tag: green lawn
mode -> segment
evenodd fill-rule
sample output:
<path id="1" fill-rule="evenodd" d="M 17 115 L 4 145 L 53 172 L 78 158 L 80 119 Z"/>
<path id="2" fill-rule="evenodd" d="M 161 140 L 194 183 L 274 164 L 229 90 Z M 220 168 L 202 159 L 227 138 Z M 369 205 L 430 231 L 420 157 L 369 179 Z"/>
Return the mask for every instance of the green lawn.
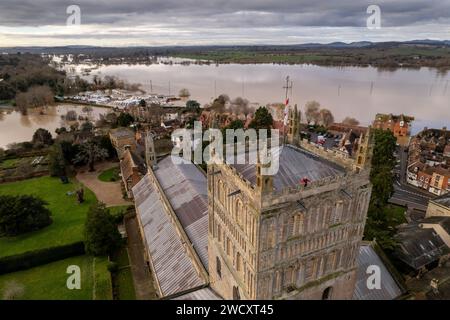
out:
<path id="1" fill-rule="evenodd" d="M 34 300 L 38 299 L 51 300 L 91 300 L 95 298 L 97 300 L 107 300 L 112 299 L 112 290 L 110 273 L 107 269 L 108 262 L 107 258 L 95 258 L 95 264 L 93 257 L 85 255 L 70 258 L 37 267 L 23 271 L 12 273 L 0 276 L 0 299 L 5 299 L 5 291 L 12 286 L 12 282 L 16 288 L 21 288 L 22 293 L 16 298 L 23 300 Z M 70 275 L 66 273 L 67 267 L 73 265 L 80 266 L 81 276 L 81 290 L 69 290 L 66 285 L 67 280 Z M 95 273 L 93 272 L 95 265 Z"/>
<path id="2" fill-rule="evenodd" d="M 68 184 L 62 184 L 59 178 L 47 177 L 36 178 L 12 183 L 0 184 L 0 195 L 8 195 L 31 194 L 40 197 L 49 203 L 48 207 L 52 213 L 53 223 L 49 226 L 41 230 L 14 237 L 4 238 L 0 238 L 0 257 L 19 254 L 28 251 L 77 242 L 83 240 L 83 232 L 86 215 L 90 205 L 96 202 L 96 196 L 88 189 L 84 187 L 85 201 L 82 205 L 78 204 L 75 195 L 67 195 L 67 192 L 72 192 L 77 189 L 78 184 L 75 180 Z"/>
<path id="3" fill-rule="evenodd" d="M 98 179 L 104 182 L 113 182 L 121 180 L 119 176 L 120 170 L 118 167 L 113 167 L 102 172 L 98 177 Z"/>

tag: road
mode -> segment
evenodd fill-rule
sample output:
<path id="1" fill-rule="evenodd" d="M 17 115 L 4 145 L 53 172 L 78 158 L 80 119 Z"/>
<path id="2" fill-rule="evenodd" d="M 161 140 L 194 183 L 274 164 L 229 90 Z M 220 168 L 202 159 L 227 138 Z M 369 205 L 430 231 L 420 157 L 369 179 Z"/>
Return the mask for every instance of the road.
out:
<path id="1" fill-rule="evenodd" d="M 407 153 L 403 147 L 399 147 L 397 151 L 397 159 L 400 160 L 395 169 L 394 193 L 390 200 L 390 202 L 401 205 L 420 210 L 425 211 L 428 205 L 428 201 L 435 197 L 426 191 L 419 188 L 414 187 L 410 185 L 406 182 L 408 157 Z"/>

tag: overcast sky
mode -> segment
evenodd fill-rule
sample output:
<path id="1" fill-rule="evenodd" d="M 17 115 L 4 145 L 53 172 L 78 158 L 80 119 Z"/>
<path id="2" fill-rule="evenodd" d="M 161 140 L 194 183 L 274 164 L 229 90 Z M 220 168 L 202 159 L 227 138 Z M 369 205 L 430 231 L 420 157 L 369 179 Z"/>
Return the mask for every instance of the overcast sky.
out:
<path id="1" fill-rule="evenodd" d="M 286 44 L 316 42 L 324 43 L 338 41 L 348 42 L 365 40 L 370 41 L 380 41 L 426 39 L 450 40 L 450 0 L 384 0 L 380 1 L 360 0 L 226 0 L 101 0 L 97 1 L 75 0 L 0 0 L 0 46 L 59 45 L 92 45 L 115 46 L 144 45 L 246 44 Z M 369 15 L 366 11 L 370 4 L 378 5 L 381 10 L 381 30 L 370 30 L 365 26 Z M 66 26 L 68 15 L 65 11 L 69 5 L 78 5 L 81 10 L 81 23 L 80 27 Z"/>

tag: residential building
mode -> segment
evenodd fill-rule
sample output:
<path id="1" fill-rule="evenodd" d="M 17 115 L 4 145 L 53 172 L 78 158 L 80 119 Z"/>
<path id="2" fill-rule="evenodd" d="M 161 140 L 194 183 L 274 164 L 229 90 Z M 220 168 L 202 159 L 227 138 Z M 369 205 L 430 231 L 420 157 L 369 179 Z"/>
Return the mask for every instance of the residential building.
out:
<path id="1" fill-rule="evenodd" d="M 132 152 L 136 149 L 136 141 L 134 132 L 132 130 L 125 128 L 116 128 L 118 129 L 114 129 L 109 132 L 109 136 L 112 144 L 115 148 L 117 152 L 119 159 L 121 159 L 127 147 L 129 147 Z"/>
<path id="2" fill-rule="evenodd" d="M 409 142 L 410 134 L 411 122 L 414 121 L 414 117 L 403 115 L 404 114 L 399 115 L 387 114 L 377 114 L 375 119 L 373 123 L 373 128 L 378 129 L 386 130 L 390 130 L 397 139 L 397 143 L 402 146 L 407 146 Z"/>

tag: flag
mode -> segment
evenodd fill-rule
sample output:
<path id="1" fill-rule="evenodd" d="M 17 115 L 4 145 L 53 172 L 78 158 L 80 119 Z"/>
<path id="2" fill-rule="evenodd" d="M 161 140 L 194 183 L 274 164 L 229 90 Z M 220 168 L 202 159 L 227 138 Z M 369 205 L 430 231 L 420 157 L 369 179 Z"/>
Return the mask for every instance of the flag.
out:
<path id="1" fill-rule="evenodd" d="M 286 126 L 288 123 L 289 107 L 287 103 L 284 110 L 284 125 Z"/>

